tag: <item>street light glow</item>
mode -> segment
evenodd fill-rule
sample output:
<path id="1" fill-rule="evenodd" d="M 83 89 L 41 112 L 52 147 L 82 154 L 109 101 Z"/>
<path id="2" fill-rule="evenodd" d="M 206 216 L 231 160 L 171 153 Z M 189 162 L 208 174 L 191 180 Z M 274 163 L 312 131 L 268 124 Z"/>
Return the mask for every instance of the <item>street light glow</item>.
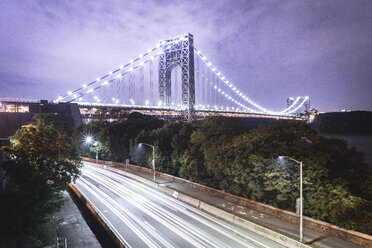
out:
<path id="1" fill-rule="evenodd" d="M 87 145 L 91 144 L 93 141 L 93 137 L 90 135 L 88 135 L 84 137 L 84 143 Z"/>

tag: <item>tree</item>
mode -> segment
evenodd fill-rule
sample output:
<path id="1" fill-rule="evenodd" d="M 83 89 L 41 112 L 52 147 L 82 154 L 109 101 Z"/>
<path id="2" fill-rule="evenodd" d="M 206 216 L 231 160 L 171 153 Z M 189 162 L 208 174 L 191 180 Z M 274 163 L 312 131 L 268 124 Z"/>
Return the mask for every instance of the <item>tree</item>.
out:
<path id="1" fill-rule="evenodd" d="M 13 147 L 4 147 L 3 150 L 10 160 L 12 165 L 9 169 L 11 172 L 13 168 L 19 168 L 26 167 L 32 170 L 35 175 L 39 176 L 49 183 L 54 188 L 60 190 L 65 190 L 70 182 L 76 179 L 79 175 L 80 162 L 81 160 L 76 148 L 73 144 L 71 138 L 64 134 L 62 134 L 52 125 L 46 125 L 43 120 L 39 120 L 36 125 L 30 124 L 22 127 L 20 136 Z"/>
<path id="2" fill-rule="evenodd" d="M 8 160 L 3 165 L 6 169 L 6 174 L 10 179 L 1 197 L 0 204 L 1 233 L 22 234 L 28 233 L 34 226 L 45 221 L 47 216 L 57 210 L 62 203 L 60 195 L 61 190 L 67 189 L 68 184 L 76 179 L 80 175 L 81 160 L 77 151 L 70 137 L 60 132 L 52 125 L 45 124 L 44 120 L 39 119 L 36 124 L 30 124 L 22 127 L 13 147 L 5 147 L 1 148 Z"/>
<path id="3" fill-rule="evenodd" d="M 100 120 L 91 122 L 74 133 L 75 143 L 79 143 L 82 145 L 83 140 L 82 139 L 83 135 L 88 133 L 94 135 L 96 140 L 98 140 L 107 148 L 107 152 L 103 158 L 113 161 L 123 162 L 130 157 L 130 152 L 132 144 L 130 142 L 142 131 L 149 131 L 163 126 L 164 122 L 154 117 L 134 112 L 129 114 L 123 115 L 121 117 L 118 121 L 108 122 Z"/>

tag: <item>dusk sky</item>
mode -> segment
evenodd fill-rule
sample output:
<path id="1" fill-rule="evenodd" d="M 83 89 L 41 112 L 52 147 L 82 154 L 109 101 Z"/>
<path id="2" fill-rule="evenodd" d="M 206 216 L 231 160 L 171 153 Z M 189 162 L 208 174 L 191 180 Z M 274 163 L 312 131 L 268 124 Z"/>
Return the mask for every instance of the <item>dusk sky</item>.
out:
<path id="1" fill-rule="evenodd" d="M 253 100 L 263 106 L 275 110 L 284 109 L 287 96 L 310 96 L 311 106 L 321 111 L 337 111 L 343 109 L 372 111 L 372 0 L 292 1 L 213 0 L 181 1 L 174 0 L 150 1 L 106 1 L 2 0 L 0 4 L 0 97 L 22 97 L 53 100 L 59 95 L 101 76 L 158 44 L 159 40 L 170 38 L 183 33 L 190 33 L 194 35 L 195 46 L 234 84 Z"/>

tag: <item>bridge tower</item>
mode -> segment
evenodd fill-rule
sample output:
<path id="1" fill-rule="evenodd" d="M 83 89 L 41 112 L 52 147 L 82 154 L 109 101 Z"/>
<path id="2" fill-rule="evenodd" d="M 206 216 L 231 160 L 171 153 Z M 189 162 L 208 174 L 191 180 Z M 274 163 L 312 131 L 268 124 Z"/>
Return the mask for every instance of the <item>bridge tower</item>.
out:
<path id="1" fill-rule="evenodd" d="M 163 52 L 159 57 L 159 91 L 160 99 L 163 105 L 167 106 L 171 106 L 171 72 L 176 66 L 180 66 L 182 75 L 181 81 L 182 87 L 182 108 L 188 111 L 189 117 L 190 118 L 194 111 L 195 99 L 195 86 L 194 63 L 194 53 L 193 34 L 187 34 L 183 36 L 173 39 L 162 41 L 160 45 Z"/>

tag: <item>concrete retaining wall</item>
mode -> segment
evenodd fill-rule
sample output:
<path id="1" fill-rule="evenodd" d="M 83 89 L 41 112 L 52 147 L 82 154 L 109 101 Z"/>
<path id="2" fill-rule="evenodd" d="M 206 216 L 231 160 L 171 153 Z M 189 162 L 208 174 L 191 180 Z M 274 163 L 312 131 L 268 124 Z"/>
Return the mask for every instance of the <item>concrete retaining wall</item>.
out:
<path id="1" fill-rule="evenodd" d="M 193 182 L 157 171 L 155 175 L 169 181 L 183 183 L 199 191 L 206 192 L 226 200 L 236 205 L 242 206 L 259 212 L 265 214 L 273 216 L 292 223 L 299 223 L 299 216 L 295 213 L 271 206 L 251 200 L 241 197 Z M 307 228 L 326 234 L 330 234 L 347 241 L 354 243 L 363 247 L 372 247 L 372 236 L 358 232 L 344 229 L 334 225 L 307 217 L 304 217 L 304 224 Z M 134 165 L 129 165 L 131 170 L 141 172 L 153 173 L 152 169 Z M 126 164 L 122 163 L 99 160 L 99 164 L 104 164 L 126 168 Z M 95 159 L 85 158 L 83 160 L 91 162 L 95 162 Z M 190 203 L 191 205 L 195 206 L 195 204 Z"/>
<path id="2" fill-rule="evenodd" d="M 109 238 L 113 243 L 107 244 L 107 245 L 116 247 L 121 248 L 125 248 L 124 244 L 123 244 L 110 228 L 91 204 L 81 193 L 74 185 L 70 183 L 69 186 L 69 190 L 71 194 L 73 194 L 74 197 L 78 199 L 79 203 L 83 206 L 85 210 L 89 211 L 89 214 L 91 214 L 100 227 L 105 231 Z"/>

